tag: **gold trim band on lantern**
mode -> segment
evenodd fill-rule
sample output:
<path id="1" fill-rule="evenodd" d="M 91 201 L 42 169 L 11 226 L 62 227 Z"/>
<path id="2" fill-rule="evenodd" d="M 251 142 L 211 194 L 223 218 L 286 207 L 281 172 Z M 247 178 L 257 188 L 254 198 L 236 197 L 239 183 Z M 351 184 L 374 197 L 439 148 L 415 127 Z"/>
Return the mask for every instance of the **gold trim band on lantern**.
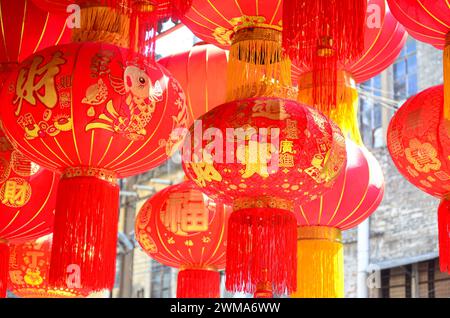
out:
<path id="1" fill-rule="evenodd" d="M 331 241 L 339 243 L 342 243 L 342 235 L 341 230 L 336 228 L 324 226 L 299 226 L 297 233 L 297 240 L 318 240 Z"/>
<path id="2" fill-rule="evenodd" d="M 136 0 L 133 4 L 133 10 L 136 10 L 140 13 L 149 13 L 155 11 L 156 7 L 152 4 L 150 0 Z"/>
<path id="3" fill-rule="evenodd" d="M 450 33 L 449 31 L 446 35 L 445 40 L 445 45 L 444 43 L 445 47 L 446 47 L 450 46 Z"/>
<path id="4" fill-rule="evenodd" d="M 8 241 L 4 239 L 0 238 L 0 244 L 8 244 Z"/>
<path id="5" fill-rule="evenodd" d="M 292 201 L 280 198 L 268 196 L 262 196 L 258 197 L 252 198 L 245 197 L 247 198 L 239 198 L 233 201 L 233 211 L 237 211 L 245 209 L 254 208 L 273 208 L 285 210 L 293 212 L 294 210 L 294 205 Z"/>
<path id="6" fill-rule="evenodd" d="M 353 77 L 349 72 L 343 70 L 339 70 L 337 73 L 337 86 L 344 85 L 351 88 L 356 89 L 356 82 Z M 298 79 L 298 90 L 311 89 L 313 88 L 313 73 L 311 72 L 306 72 L 308 73 L 301 74 Z"/>
<path id="7" fill-rule="evenodd" d="M 197 265 L 199 266 L 193 265 L 182 265 L 181 267 L 180 265 L 179 271 L 190 270 L 197 270 L 214 271 L 218 271 L 217 267 L 213 266 L 205 266 Z"/>
<path id="8" fill-rule="evenodd" d="M 254 40 L 267 41 L 275 42 L 281 44 L 282 34 L 281 30 L 273 29 L 275 28 L 259 27 L 245 27 L 235 32 L 232 38 L 232 45 L 244 41 Z M 281 45 L 280 50 L 281 52 Z"/>
<path id="9" fill-rule="evenodd" d="M 116 183 L 117 179 L 117 175 L 115 172 L 104 169 L 91 167 L 69 167 L 63 172 L 61 178 L 67 179 L 71 178 L 82 177 L 93 177 L 111 183 Z"/>

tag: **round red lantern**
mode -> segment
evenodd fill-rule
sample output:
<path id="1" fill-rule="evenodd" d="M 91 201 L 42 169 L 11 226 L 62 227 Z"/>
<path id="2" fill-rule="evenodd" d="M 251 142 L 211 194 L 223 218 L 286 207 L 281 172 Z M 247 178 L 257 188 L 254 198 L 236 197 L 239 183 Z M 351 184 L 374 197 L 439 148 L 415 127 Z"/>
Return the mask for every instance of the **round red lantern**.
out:
<path id="1" fill-rule="evenodd" d="M 281 48 L 282 12 L 282 1 L 274 0 L 258 1 L 254 2 L 241 0 L 232 1 L 212 0 L 193 0 L 191 8 L 182 19 L 183 23 L 197 36 L 207 42 L 225 49 L 230 49 L 227 80 L 227 101 L 260 96 L 294 97 L 294 93 L 292 89 L 290 60 L 284 56 Z"/>
<path id="2" fill-rule="evenodd" d="M 75 288 L 76 281 L 74 281 L 74 288 L 69 288 L 63 289 L 53 288 L 48 285 L 48 276 L 50 263 L 52 240 L 52 236 L 48 235 L 35 240 L 12 246 L 10 255 L 9 266 L 8 288 L 13 294 L 22 298 L 67 298 L 84 297 L 89 294 Z"/>
<path id="3" fill-rule="evenodd" d="M 220 294 L 220 276 L 218 270 L 225 268 L 225 253 L 227 237 L 227 223 L 231 208 L 221 203 L 215 202 L 202 193 L 196 185 L 188 180 L 180 184 L 168 187 L 151 197 L 140 210 L 136 220 L 136 237 L 141 246 L 148 255 L 162 264 L 181 269 L 178 275 L 177 298 L 218 298 Z"/>
<path id="4" fill-rule="evenodd" d="M 450 126 L 449 122 L 443 119 L 444 87 L 440 85 L 428 89 L 408 99 L 395 114 L 390 123 L 388 130 L 388 148 L 395 165 L 403 176 L 409 181 L 423 191 L 437 197 L 442 200 L 438 214 L 440 259 L 441 271 L 450 273 L 450 183 Z"/>
<path id="5" fill-rule="evenodd" d="M 331 189 L 314 201 L 296 206 L 296 215 L 298 224 L 297 291 L 291 296 L 300 298 L 309 297 L 317 298 L 344 297 L 344 273 L 343 246 L 341 240 L 341 231 L 355 227 L 371 215 L 381 203 L 384 193 L 384 177 L 380 166 L 375 158 L 364 148 L 358 146 L 347 139 L 346 143 L 347 153 L 347 163 L 346 170 L 339 175 Z"/>
<path id="6" fill-rule="evenodd" d="M 298 100 L 309 105 L 314 105 L 336 122 L 346 135 L 359 144 L 363 144 L 358 127 L 358 95 L 356 84 L 364 82 L 380 73 L 395 61 L 402 49 L 407 39 L 407 34 L 405 30 L 385 7 L 385 0 L 369 0 L 366 15 L 364 27 L 364 49 L 361 55 L 356 58 L 339 61 L 337 68 L 336 96 L 330 101 L 331 96 L 325 92 L 335 91 L 329 86 L 335 84 L 330 81 L 325 81 L 318 83 L 314 83 L 314 74 L 312 65 L 306 63 L 293 66 L 293 78 L 298 80 L 299 91 Z M 319 95 L 317 89 L 316 84 L 322 89 Z"/>
<path id="7" fill-rule="evenodd" d="M 415 38 L 420 41 L 431 44 L 440 49 L 444 49 L 444 82 L 445 88 L 444 92 L 445 96 L 444 101 L 444 115 L 445 120 L 450 121 L 450 7 L 448 1 L 442 0 L 388 0 L 389 6 L 393 14 L 405 27 L 410 34 Z"/>
<path id="8" fill-rule="evenodd" d="M 9 254 L 9 248 L 10 244 L 19 244 L 34 239 L 51 232 L 53 225 L 56 190 L 58 184 L 59 176 L 47 170 L 43 169 L 31 162 L 19 152 L 13 148 L 1 130 L 0 133 L 0 207 L 1 211 L 0 224 L 0 297 L 4 297 L 6 292 Z"/>
<path id="9" fill-rule="evenodd" d="M 273 285 L 273 291 L 280 294 L 295 290 L 295 240 L 296 222 L 292 213 L 294 200 L 303 201 L 314 198 L 326 191 L 345 164 L 345 155 L 344 140 L 338 128 L 319 112 L 290 100 L 271 98 L 256 98 L 227 103 L 217 107 L 200 117 L 199 122 L 191 126 L 190 135 L 185 141 L 183 162 L 186 173 L 207 194 L 213 197 L 233 204 L 233 212 L 230 218 L 227 253 L 226 285 L 228 290 L 237 291 L 255 292 L 258 286 Z"/>
<path id="10" fill-rule="evenodd" d="M 43 166 L 63 172 L 58 191 L 50 282 L 58 287 L 65 287 L 66 267 L 72 263 L 80 266 L 83 287 L 90 288 L 94 291 L 112 287 L 114 280 L 118 211 L 118 189 L 116 178 L 131 176 L 148 170 L 162 163 L 170 156 L 182 137 L 176 130 L 185 126 L 186 110 L 183 93 L 178 84 L 164 68 L 154 63 L 148 64 L 137 56 L 132 60 L 128 60 L 129 54 L 116 46 L 97 42 L 84 42 L 49 48 L 34 55 L 23 62 L 7 81 L 2 97 L 5 102 L 1 112 L 7 134 L 27 156 Z"/>
<path id="11" fill-rule="evenodd" d="M 188 51 L 172 55 L 158 60 L 158 63 L 166 68 L 177 79 L 186 95 L 186 101 L 188 108 L 188 127 L 199 117 L 213 108 L 226 102 L 226 87 L 227 69 L 228 51 L 219 48 L 213 45 L 204 43 L 199 43 L 194 46 Z"/>

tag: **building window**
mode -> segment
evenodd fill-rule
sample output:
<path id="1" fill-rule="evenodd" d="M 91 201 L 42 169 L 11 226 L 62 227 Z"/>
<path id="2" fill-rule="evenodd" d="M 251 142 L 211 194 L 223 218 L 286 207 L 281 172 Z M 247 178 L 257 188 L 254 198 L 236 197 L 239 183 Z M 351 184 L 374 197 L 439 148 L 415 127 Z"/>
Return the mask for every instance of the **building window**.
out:
<path id="1" fill-rule="evenodd" d="M 157 262 L 152 260 L 152 265 L 151 294 L 151 298 L 170 298 L 172 289 L 172 272 L 171 268 L 163 265 Z"/>
<path id="2" fill-rule="evenodd" d="M 417 62 L 417 57 L 416 42 L 413 38 L 409 38 L 405 46 L 402 50 L 400 55 L 396 62 L 393 66 L 394 76 L 394 98 L 399 101 L 404 100 L 417 93 L 418 89 Z"/>
<path id="3" fill-rule="evenodd" d="M 436 298 L 450 298 L 450 275 L 440 272 L 438 259 L 431 260 L 383 270 L 381 272 L 381 284 L 380 297 L 385 298 Z"/>

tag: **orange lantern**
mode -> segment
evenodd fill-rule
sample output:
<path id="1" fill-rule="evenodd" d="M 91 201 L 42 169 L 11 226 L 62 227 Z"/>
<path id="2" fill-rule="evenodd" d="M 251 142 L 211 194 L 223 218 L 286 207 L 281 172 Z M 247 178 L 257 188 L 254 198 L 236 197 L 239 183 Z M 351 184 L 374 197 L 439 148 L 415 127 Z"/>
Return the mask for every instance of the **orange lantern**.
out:
<path id="1" fill-rule="evenodd" d="M 77 281 L 76 272 L 73 280 L 74 288 L 69 288 L 63 289 L 53 288 L 48 285 L 48 275 L 50 263 L 52 240 L 52 236 L 50 235 L 35 240 L 12 246 L 9 261 L 9 266 L 8 289 L 16 295 L 22 298 L 65 298 L 84 297 L 89 294 L 76 288 Z"/>
<path id="2" fill-rule="evenodd" d="M 324 116 L 315 110 L 294 101 L 274 98 L 255 98 L 231 102 L 218 106 L 201 117 L 199 122 L 190 127 L 190 135 L 186 140 L 183 166 L 187 176 L 194 181 L 208 195 L 216 199 L 233 204 L 233 212 L 230 216 L 227 252 L 226 286 L 229 291 L 242 291 L 259 294 L 261 288 L 280 294 L 294 291 L 296 284 L 296 223 L 293 211 L 294 201 L 305 201 L 313 199 L 327 191 L 345 164 L 345 142 L 338 128 Z M 208 136 L 202 137 L 201 132 Z"/>
<path id="3" fill-rule="evenodd" d="M 397 168 L 406 179 L 423 191 L 441 199 L 438 215 L 440 266 L 442 272 L 450 272 L 450 141 L 450 122 L 444 119 L 444 88 L 442 84 L 428 89 L 408 99 L 395 114 L 390 123 L 388 130 L 388 149 Z"/>
<path id="4" fill-rule="evenodd" d="M 1 130 L 0 132 L 0 207 L 1 211 L 0 224 L 0 298 L 6 295 L 8 265 L 10 245 L 22 243 L 50 233 L 53 226 L 56 192 L 59 176 L 38 166 L 30 161 L 19 152 L 13 148 Z"/>
<path id="5" fill-rule="evenodd" d="M 225 49 L 230 49 L 227 82 L 227 101 L 260 96 L 294 97 L 294 92 L 291 87 L 291 71 L 290 60 L 284 56 L 281 48 L 282 12 L 282 0 L 270 0 L 253 2 L 242 0 L 231 1 L 213 0 L 193 0 L 191 8 L 182 19 L 183 23 L 197 36 L 207 42 Z"/>
<path id="6" fill-rule="evenodd" d="M 344 263 L 343 246 L 341 236 L 341 231 L 355 227 L 371 215 L 381 203 L 384 193 L 384 180 L 382 171 L 378 162 L 365 148 L 359 147 L 347 139 L 346 143 L 347 153 L 347 165 L 345 171 L 341 173 L 330 190 L 315 200 L 307 203 L 296 206 L 296 214 L 298 223 L 297 290 L 292 296 L 303 298 L 307 297 L 316 298 L 344 297 Z"/>
<path id="7" fill-rule="evenodd" d="M 180 184 L 169 187 L 159 192 L 149 199 L 140 210 L 136 220 L 136 237 L 141 246 L 148 255 L 162 264 L 180 269 L 178 276 L 177 297 L 182 298 L 218 298 L 220 294 L 220 276 L 218 270 L 225 268 L 225 252 L 227 237 L 227 224 L 230 208 L 223 204 L 215 202 L 207 197 L 191 181 L 186 181 Z"/>
<path id="8" fill-rule="evenodd" d="M 226 102 L 226 87 L 227 69 L 228 51 L 222 49 L 210 44 L 202 43 L 198 43 L 188 51 L 168 56 L 158 60 L 158 63 L 166 68 L 178 81 L 185 92 L 188 109 L 188 126 L 205 113 L 217 106 Z"/>

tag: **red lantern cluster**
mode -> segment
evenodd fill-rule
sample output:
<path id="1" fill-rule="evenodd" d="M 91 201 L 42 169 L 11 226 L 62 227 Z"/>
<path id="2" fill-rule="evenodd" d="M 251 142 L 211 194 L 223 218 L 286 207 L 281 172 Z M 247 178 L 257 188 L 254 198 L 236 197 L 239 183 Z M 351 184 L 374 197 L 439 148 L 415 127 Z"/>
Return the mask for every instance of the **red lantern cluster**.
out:
<path id="1" fill-rule="evenodd" d="M 218 270 L 225 268 L 225 253 L 227 238 L 227 229 L 228 217 L 231 211 L 230 207 L 207 198 L 192 182 L 186 181 L 180 184 L 169 187 L 159 192 L 147 201 L 141 209 L 136 219 L 136 238 L 146 253 L 160 263 L 180 269 L 178 276 L 177 297 L 184 298 L 188 297 L 211 298 L 219 297 L 220 276 Z"/>
<path id="2" fill-rule="evenodd" d="M 116 178 L 129 176 L 146 171 L 164 162 L 172 153 L 181 139 L 181 135 L 176 133 L 177 128 L 185 127 L 186 113 L 184 94 L 178 84 L 163 67 L 153 63 L 147 64 L 144 59 L 127 60 L 127 51 L 108 44 L 85 42 L 53 47 L 42 51 L 25 60 L 6 82 L 2 97 L 5 103 L 1 110 L 5 131 L 23 153 L 43 167 L 63 172 L 57 199 L 52 266 L 49 280 L 57 286 L 65 287 L 66 267 L 71 264 L 80 264 L 85 286 L 97 290 L 112 287 L 114 279 L 118 204 L 118 189 Z M 86 250 L 76 246 L 90 246 Z"/>
<path id="3" fill-rule="evenodd" d="M 329 188 L 345 163 L 345 153 L 344 140 L 338 128 L 324 116 L 315 110 L 292 101 L 273 98 L 256 98 L 227 103 L 219 106 L 202 116 L 197 124 L 192 125 L 184 150 L 193 157 L 185 157 L 183 161 L 185 172 L 206 193 L 214 198 L 233 204 L 233 212 L 230 219 L 227 255 L 227 289 L 234 291 L 244 291 L 254 293 L 259 285 L 266 282 L 274 286 L 274 291 L 281 294 L 295 289 L 295 241 L 296 225 L 292 212 L 294 200 L 305 201 L 316 198 Z M 199 135 L 203 132 L 207 133 L 208 139 Z"/>
<path id="4" fill-rule="evenodd" d="M 58 175 L 44 169 L 31 162 L 18 151 L 13 148 L 3 133 L 0 133 L 0 205 L 1 209 L 0 226 L 0 297 L 4 297 L 6 292 L 9 248 L 9 244 L 19 244 L 28 241 L 50 233 L 52 230 L 54 218 L 54 211 L 56 196 L 56 191 L 59 179 Z"/>

